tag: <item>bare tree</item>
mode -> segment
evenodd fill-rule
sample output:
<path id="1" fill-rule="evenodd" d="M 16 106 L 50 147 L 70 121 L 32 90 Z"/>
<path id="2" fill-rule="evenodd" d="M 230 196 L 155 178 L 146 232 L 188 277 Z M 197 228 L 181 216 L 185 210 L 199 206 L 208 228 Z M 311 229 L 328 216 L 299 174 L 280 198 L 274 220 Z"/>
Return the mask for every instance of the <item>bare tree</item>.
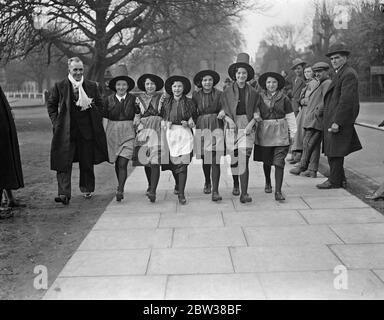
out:
<path id="1" fill-rule="evenodd" d="M 264 37 L 265 42 L 269 45 L 274 46 L 281 47 L 285 47 L 289 49 L 287 50 L 295 49 L 299 46 L 308 43 L 310 40 L 307 33 L 307 25 L 303 24 L 299 25 L 293 24 L 286 24 L 282 25 L 277 25 L 270 28 Z"/>
<path id="2" fill-rule="evenodd" d="M 6 0 L 1 2 L 2 22 L 2 43 L 8 43 L 13 34 L 17 33 L 19 40 L 29 36 L 29 41 L 17 42 L 17 46 L 7 47 L 7 58 L 18 56 L 30 51 L 33 47 L 42 42 L 51 43 L 67 56 L 79 56 L 89 66 L 88 77 L 100 81 L 103 77 L 106 68 L 118 62 L 136 49 L 162 42 L 172 38 L 167 30 L 173 30 L 179 35 L 193 32 L 202 25 L 209 26 L 217 25 L 228 17 L 237 17 L 245 10 L 262 9 L 261 0 L 248 1 L 242 0 L 233 1 L 229 0 L 135 0 L 71 0 L 67 1 L 55 0 Z M 46 15 L 46 21 L 44 25 L 36 26 L 36 18 Z"/>

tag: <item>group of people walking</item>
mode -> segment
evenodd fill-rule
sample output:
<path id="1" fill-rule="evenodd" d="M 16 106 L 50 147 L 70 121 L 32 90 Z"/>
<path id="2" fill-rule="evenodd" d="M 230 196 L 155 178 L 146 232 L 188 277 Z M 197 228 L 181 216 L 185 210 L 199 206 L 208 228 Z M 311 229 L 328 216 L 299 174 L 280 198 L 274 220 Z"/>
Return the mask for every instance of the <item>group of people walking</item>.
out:
<path id="1" fill-rule="evenodd" d="M 186 204 L 185 191 L 189 165 L 193 156 L 202 159 L 202 169 L 205 181 L 201 192 L 212 195 L 212 201 L 222 201 L 219 191 L 221 156 L 230 155 L 233 180 L 233 196 L 239 196 L 242 204 L 253 201 L 248 193 L 249 175 L 249 161 L 253 150 L 253 160 L 262 162 L 265 179 L 265 193 L 272 193 L 271 168 L 275 168 L 275 200 L 281 201 L 285 200 L 282 188 L 286 158 L 291 148 L 293 156 L 291 162 L 298 164 L 289 172 L 309 177 L 316 177 L 320 153 L 321 141 L 330 165 L 330 179 L 317 187 L 322 189 L 342 187 L 346 181 L 342 162 L 346 155 L 362 148 L 353 125 L 358 113 L 359 104 L 356 72 L 347 65 L 348 50 L 339 46 L 334 48 L 327 54 L 336 73 L 334 80 L 330 80 L 330 65 L 322 61 L 308 67 L 300 58 L 295 60 L 292 67 L 296 75 L 291 93 L 287 93 L 285 76 L 275 72 L 267 72 L 259 76 L 257 90 L 249 84 L 255 74 L 246 53 L 239 54 L 236 62 L 229 66 L 228 74 L 232 81 L 222 92 L 215 87 L 220 81 L 219 73 L 207 68 L 198 72 L 193 80 L 196 90 L 189 96 L 192 86 L 188 78 L 179 75 L 171 76 L 165 82 L 156 74 L 144 74 L 135 83 L 124 64 L 116 67 L 108 84 L 111 94 L 101 99 L 97 84 L 83 79 L 83 62 L 75 57 L 68 61 L 69 74 L 67 79 L 55 85 L 48 100 L 48 112 L 53 124 L 53 134 L 51 158 L 51 168 L 56 171 L 59 191 L 55 201 L 68 204 L 71 197 L 70 176 L 73 162 L 78 160 L 80 164 L 80 189 L 86 198 L 91 197 L 95 187 L 93 165 L 106 161 L 114 163 L 117 180 L 116 201 L 124 200 L 124 187 L 128 176 L 127 169 L 130 160 L 137 166 L 143 165 L 148 184 L 146 195 L 151 202 L 156 202 L 156 192 L 162 170 L 171 170 L 175 184 L 174 192 L 178 197 L 180 204 Z M 140 92 L 132 95 L 131 91 L 136 85 Z"/>

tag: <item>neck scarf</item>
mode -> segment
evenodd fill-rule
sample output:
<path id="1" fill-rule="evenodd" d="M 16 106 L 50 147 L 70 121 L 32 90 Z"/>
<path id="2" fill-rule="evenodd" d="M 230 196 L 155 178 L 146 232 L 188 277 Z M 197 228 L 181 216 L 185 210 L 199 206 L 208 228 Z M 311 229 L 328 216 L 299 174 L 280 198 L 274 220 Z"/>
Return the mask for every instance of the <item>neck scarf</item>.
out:
<path id="1" fill-rule="evenodd" d="M 84 111 L 90 108 L 91 108 L 91 104 L 93 100 L 93 99 L 88 97 L 82 86 L 84 79 L 84 77 L 82 77 L 80 81 L 76 81 L 72 76 L 71 74 L 68 74 L 68 78 L 71 83 L 75 89 L 79 90 L 79 98 L 77 102 L 76 101 L 76 105 L 81 107 L 81 111 Z"/>

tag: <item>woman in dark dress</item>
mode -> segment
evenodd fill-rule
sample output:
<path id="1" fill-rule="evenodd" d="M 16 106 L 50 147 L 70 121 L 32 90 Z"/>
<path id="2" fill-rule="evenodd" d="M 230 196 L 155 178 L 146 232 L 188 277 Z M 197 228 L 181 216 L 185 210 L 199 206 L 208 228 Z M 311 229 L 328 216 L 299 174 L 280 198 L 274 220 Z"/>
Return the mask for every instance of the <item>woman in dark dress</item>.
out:
<path id="1" fill-rule="evenodd" d="M 192 99 L 185 97 L 191 91 L 191 83 L 186 77 L 180 76 L 172 76 L 165 81 L 165 90 L 170 96 L 165 99 L 161 112 L 163 118 L 167 144 L 169 151 L 170 159 L 169 163 L 162 163 L 162 170 L 171 170 L 176 181 L 179 203 L 183 205 L 186 205 L 185 189 L 187 178 L 187 169 L 192 157 L 194 140 L 192 130 L 195 125 L 194 119 L 196 116 L 196 109 Z"/>
<path id="2" fill-rule="evenodd" d="M 11 109 L 5 95 L 0 86 L 0 148 L 1 152 L 0 161 L 0 218 L 7 218 L 12 216 L 11 207 L 21 206 L 14 198 L 11 191 L 24 187 L 23 175 L 22 171 L 18 139 L 15 125 Z M 5 191 L 7 198 L 7 206 L 2 208 L 1 204 L 2 204 L 3 191 Z"/>
<path id="3" fill-rule="evenodd" d="M 137 87 L 142 91 L 137 97 L 136 102 L 140 110 L 140 123 L 137 129 L 136 144 L 143 147 L 141 147 L 138 156 L 140 158 L 138 162 L 144 164 L 145 172 L 148 183 L 147 196 L 151 202 L 156 202 L 156 192 L 160 176 L 161 150 L 161 126 L 162 118 L 160 115 L 161 106 L 164 99 L 163 93 L 159 92 L 164 86 L 164 81 L 156 75 L 152 74 L 144 74 L 137 80 Z"/>
<path id="4" fill-rule="evenodd" d="M 220 101 L 222 92 L 214 88 L 220 80 L 220 76 L 217 72 L 210 70 L 203 70 L 196 74 L 194 78 L 194 83 L 200 90 L 194 92 L 192 97 L 197 109 L 197 118 L 195 138 L 195 153 L 197 158 L 203 158 L 203 170 L 205 178 L 205 182 L 203 191 L 206 195 L 212 193 L 212 201 L 219 201 L 223 199 L 218 192 L 220 176 L 220 162 L 221 158 L 224 154 L 224 125 L 222 120 L 218 119 L 218 115 L 221 110 L 221 105 Z"/>
<path id="5" fill-rule="evenodd" d="M 285 81 L 283 77 L 279 74 L 274 72 L 266 72 L 259 79 L 259 84 L 263 89 L 259 103 L 260 114 L 263 121 L 259 123 L 257 130 L 254 152 L 254 160 L 263 162 L 263 167 L 266 181 L 265 188 L 265 193 L 272 193 L 271 176 L 271 165 L 275 166 L 275 200 L 280 201 L 286 200 L 281 191 L 283 180 L 285 163 L 285 159 L 288 153 L 290 144 L 296 133 L 297 128 L 294 114 L 290 100 L 283 92 Z"/>
<path id="6" fill-rule="evenodd" d="M 116 194 L 116 201 L 120 202 L 124 197 L 124 188 L 127 177 L 127 169 L 129 161 L 133 159 L 134 143 L 136 134 L 135 133 L 134 123 L 138 122 L 138 115 L 139 111 L 136 102 L 136 97 L 129 93 L 135 86 L 134 80 L 129 77 L 125 65 L 121 65 L 114 71 L 114 78 L 109 82 L 109 86 L 115 93 L 107 97 L 103 103 L 104 109 L 102 110 L 103 116 L 107 120 L 106 129 L 106 133 L 108 149 L 109 162 L 115 164 L 115 170 L 118 182 Z"/>

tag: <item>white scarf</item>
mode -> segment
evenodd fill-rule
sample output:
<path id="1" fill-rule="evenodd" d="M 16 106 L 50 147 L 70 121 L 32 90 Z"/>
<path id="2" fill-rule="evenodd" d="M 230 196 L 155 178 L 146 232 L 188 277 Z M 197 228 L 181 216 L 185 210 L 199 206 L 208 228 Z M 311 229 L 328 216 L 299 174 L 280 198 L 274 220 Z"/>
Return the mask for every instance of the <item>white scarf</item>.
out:
<path id="1" fill-rule="evenodd" d="M 88 109 L 92 107 L 91 104 L 93 100 L 93 98 L 89 98 L 84 90 L 82 86 L 84 80 L 83 75 L 80 81 L 76 81 L 72 76 L 71 74 L 68 74 L 68 78 L 74 88 L 79 90 L 79 98 L 77 102 L 76 101 L 76 105 L 81 107 L 81 111 L 87 110 Z"/>

